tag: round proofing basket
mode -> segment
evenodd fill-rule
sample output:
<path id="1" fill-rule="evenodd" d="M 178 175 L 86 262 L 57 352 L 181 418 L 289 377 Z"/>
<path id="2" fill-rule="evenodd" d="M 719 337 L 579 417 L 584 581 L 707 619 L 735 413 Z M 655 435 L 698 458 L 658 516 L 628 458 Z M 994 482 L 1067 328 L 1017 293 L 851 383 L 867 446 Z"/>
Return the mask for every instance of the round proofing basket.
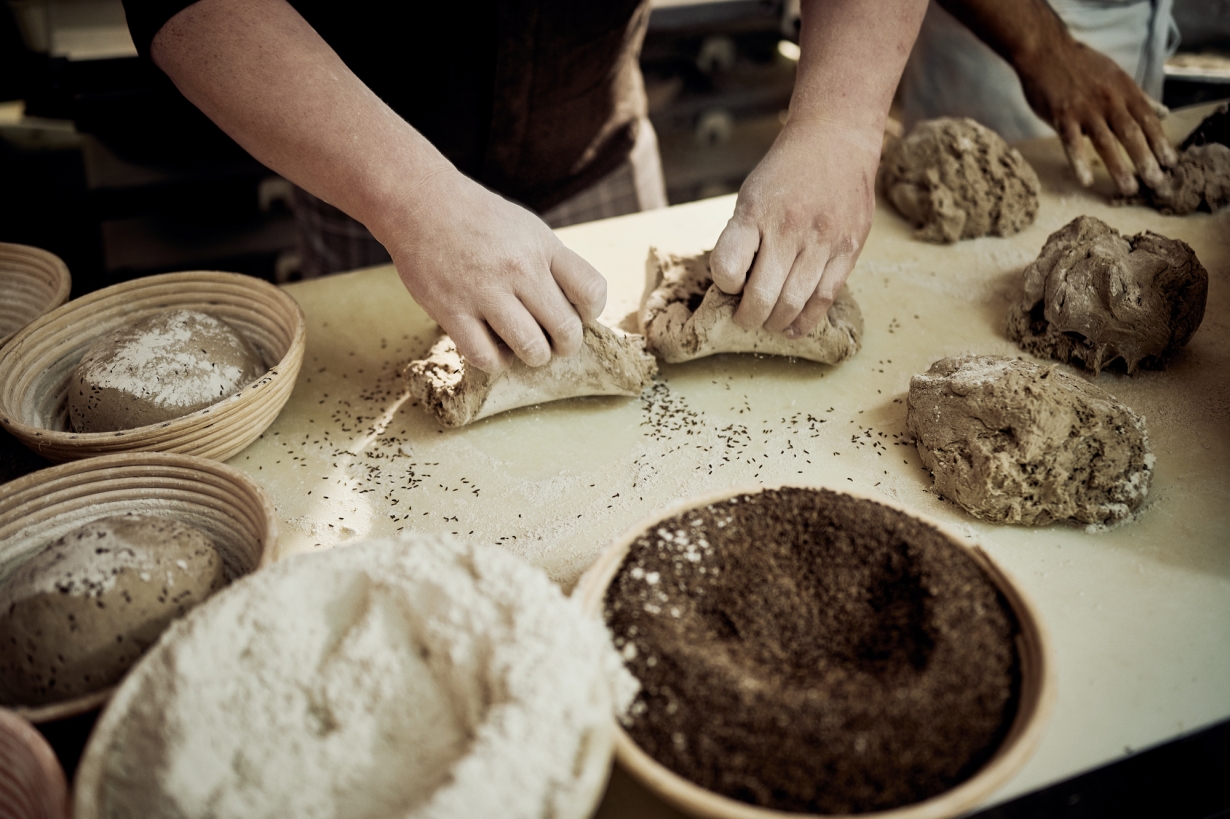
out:
<path id="1" fill-rule="evenodd" d="M 954 788 L 926 800 L 891 810 L 857 814 L 857 819 L 941 819 L 955 816 L 975 806 L 1008 780 L 1031 755 L 1041 737 L 1053 703 L 1055 688 L 1049 640 L 1035 608 L 1008 576 L 978 547 L 967 546 L 956 534 L 935 521 L 895 503 L 856 492 L 828 488 L 834 492 L 899 511 L 937 529 L 952 544 L 972 558 L 1009 603 L 1021 627 L 1016 641 L 1022 675 L 1016 719 L 995 754 L 975 775 Z M 616 758 L 636 779 L 667 802 L 690 815 L 712 819 L 803 819 L 807 815 L 758 807 L 723 796 L 696 785 L 663 766 L 640 748 L 617 722 L 616 729 Z M 735 496 L 783 488 L 783 486 L 758 486 L 726 490 L 681 501 L 642 520 L 609 546 L 583 576 L 574 590 L 587 614 L 602 618 L 606 592 L 636 538 L 661 522 L 692 509 L 723 501 Z M 856 819 L 828 814 L 824 819 Z M 826 487 L 804 486 L 794 488 L 819 489 Z"/>
<path id="2" fill-rule="evenodd" d="M 0 353 L 0 424 L 30 448 L 55 463 L 111 453 L 138 451 L 169 451 L 225 461 L 243 449 L 271 424 L 290 396 L 303 358 L 306 334 L 304 312 L 289 294 L 262 280 L 234 273 L 204 271 L 162 274 L 115 285 L 72 301 L 42 317 L 16 335 Z M 213 405 L 173 420 L 117 432 L 73 433 L 67 426 L 67 391 L 71 372 L 96 338 L 151 315 L 171 309 L 196 309 L 225 320 L 253 344 L 269 371 L 233 395 Z"/>
<path id="3" fill-rule="evenodd" d="M 0 819 L 65 819 L 69 816 L 66 778 L 55 754 L 42 735 L 26 720 L 12 711 L 0 707 Z"/>
<path id="4" fill-rule="evenodd" d="M 236 469 L 208 459 L 165 453 L 127 453 L 99 457 L 48 468 L 0 486 L 0 587 L 17 567 L 51 541 L 90 521 L 127 512 L 149 513 L 176 519 L 205 531 L 218 547 L 229 582 L 271 562 L 277 538 L 277 516 L 266 494 L 250 477 Z M 28 706 L 8 704 L 19 714 L 35 723 L 52 721 L 88 711 L 104 703 L 115 690 L 111 687 L 50 705 Z"/>
<path id="5" fill-rule="evenodd" d="M 18 331 L 49 311 L 63 304 L 68 298 L 71 287 L 71 276 L 65 263 L 57 256 L 45 250 L 20 244 L 0 243 L 0 293 L 4 294 L 0 302 L 0 349 L 4 346 Z"/>

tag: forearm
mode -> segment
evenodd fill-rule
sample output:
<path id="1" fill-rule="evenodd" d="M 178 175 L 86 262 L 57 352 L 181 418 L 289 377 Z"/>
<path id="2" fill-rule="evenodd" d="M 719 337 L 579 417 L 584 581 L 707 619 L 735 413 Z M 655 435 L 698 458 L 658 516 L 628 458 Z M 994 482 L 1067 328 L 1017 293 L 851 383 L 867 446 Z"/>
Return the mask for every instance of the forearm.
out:
<path id="1" fill-rule="evenodd" d="M 1008 3 L 1001 0 L 938 0 L 939 5 L 955 17 L 1000 56 L 1015 67 L 1035 61 L 1058 44 L 1067 44 L 1072 40 L 1066 26 L 1045 0 L 1014 0 Z"/>
<path id="2" fill-rule="evenodd" d="M 413 189 L 439 172 L 453 170 L 451 165 L 437 150 L 368 89 L 296 11 L 282 0 L 201 0 L 175 15 L 154 37 L 151 55 L 186 97 L 263 164 L 366 224 L 379 239 L 392 228 L 386 223 L 413 209 Z"/>
<path id="3" fill-rule="evenodd" d="M 834 125 L 862 144 L 878 152 L 893 95 L 925 13 L 926 0 L 811 0 L 803 4 L 800 36 L 801 54 L 795 90 L 790 105 L 790 122 L 798 124 Z"/>

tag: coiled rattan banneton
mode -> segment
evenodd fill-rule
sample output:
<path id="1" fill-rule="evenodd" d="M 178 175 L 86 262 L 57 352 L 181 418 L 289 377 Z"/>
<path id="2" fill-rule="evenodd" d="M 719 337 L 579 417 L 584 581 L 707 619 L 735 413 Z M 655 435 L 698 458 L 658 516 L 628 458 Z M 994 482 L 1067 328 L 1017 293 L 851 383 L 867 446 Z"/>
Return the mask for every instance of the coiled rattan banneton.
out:
<path id="1" fill-rule="evenodd" d="M 7 709 L 0 708 L 0 819 L 65 819 L 69 816 L 66 778 L 55 753 L 40 732 L 18 715 Z"/>
<path id="2" fill-rule="evenodd" d="M 162 274 L 115 285 L 67 303 L 29 325 L 0 350 L 0 424 L 34 451 L 55 462 L 126 451 L 167 451 L 225 460 L 243 449 L 273 422 L 291 394 L 303 358 L 305 343 L 305 319 L 301 308 L 288 293 L 262 280 L 234 273 L 204 271 Z M 71 373 L 93 341 L 102 335 L 156 313 L 173 309 L 196 309 L 227 321 L 253 344 L 270 370 L 239 392 L 211 406 L 171 421 L 116 432 L 74 433 L 67 426 L 67 388 Z"/>
<path id="3" fill-rule="evenodd" d="M 218 548 L 229 581 L 250 573 L 272 561 L 278 533 L 277 516 L 268 497 L 256 482 L 239 470 L 216 461 L 190 456 L 151 452 L 107 455 L 44 469 L 0 486 L 0 586 L 27 559 L 61 536 L 93 520 L 130 512 L 146 513 L 174 518 L 204 531 Z M 32 722 L 48 721 L 87 711 L 107 701 L 114 688 L 109 688 L 50 705 L 26 707 L 18 703 L 4 703 Z"/>
<path id="4" fill-rule="evenodd" d="M 21 329 L 67 300 L 71 289 L 71 279 L 68 268 L 59 257 L 45 250 L 20 244 L 0 243 L 0 348 Z"/>

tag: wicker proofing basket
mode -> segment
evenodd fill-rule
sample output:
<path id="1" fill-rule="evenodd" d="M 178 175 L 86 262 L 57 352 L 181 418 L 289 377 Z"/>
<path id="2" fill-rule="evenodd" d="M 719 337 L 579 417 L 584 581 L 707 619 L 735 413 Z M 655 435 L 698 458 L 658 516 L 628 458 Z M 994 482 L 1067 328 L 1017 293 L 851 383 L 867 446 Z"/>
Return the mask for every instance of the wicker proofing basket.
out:
<path id="1" fill-rule="evenodd" d="M 1007 600 L 1020 624 L 1017 646 L 1022 677 L 1018 710 L 1011 728 L 994 755 L 974 776 L 952 789 L 924 801 L 890 810 L 843 816 L 828 815 L 822 819 L 946 819 L 970 810 L 1004 783 L 1026 762 L 1040 740 L 1053 703 L 1055 688 L 1049 640 L 1033 605 L 980 548 L 968 546 L 955 534 L 932 519 L 887 500 L 850 491 L 829 488 L 835 492 L 898 510 L 939 530 L 953 544 L 972 557 Z M 711 792 L 681 777 L 650 757 L 616 724 L 616 758 L 637 780 L 664 800 L 688 814 L 709 819 L 807 819 L 807 815 L 760 808 Z M 783 486 L 758 486 L 726 490 L 682 501 L 641 521 L 610 545 L 582 577 L 574 591 L 587 614 L 602 618 L 605 594 L 635 539 L 662 521 L 686 511 L 741 495 Z"/>
<path id="2" fill-rule="evenodd" d="M 68 268 L 59 257 L 45 250 L 20 244 L 0 243 L 0 349 L 20 330 L 41 316 L 64 303 L 68 298 L 71 287 L 71 279 Z"/>
<path id="3" fill-rule="evenodd" d="M 12 711 L 0 707 L 0 819 L 65 819 L 69 816 L 66 777 L 55 754 L 40 732 L 27 721 Z"/>
<path id="4" fill-rule="evenodd" d="M 305 345 L 305 317 L 299 305 L 284 291 L 260 279 L 233 273 L 203 271 L 162 274 L 115 285 L 72 301 L 42 317 L 15 336 L 0 353 L 0 424 L 31 449 L 55 462 L 128 451 L 169 451 L 225 461 L 243 449 L 271 424 L 291 394 L 303 357 Z M 211 406 L 170 421 L 116 432 L 72 433 L 67 427 L 67 386 L 72 371 L 94 339 L 120 327 L 169 309 L 198 309 L 224 319 L 249 340 L 263 358 L 268 372 L 235 394 Z"/>
<path id="5" fill-rule="evenodd" d="M 123 453 L 85 460 L 48 468 L 0 486 L 0 585 L 22 563 L 49 542 L 90 521 L 127 512 L 146 512 L 175 518 L 205 531 L 219 548 L 229 581 L 250 573 L 272 560 L 277 538 L 277 516 L 266 494 L 248 475 L 234 468 L 208 459 L 164 453 Z M 109 688 L 53 704 L 31 707 L 9 706 L 32 723 L 47 722 L 91 710 L 105 702 L 115 689 Z"/>

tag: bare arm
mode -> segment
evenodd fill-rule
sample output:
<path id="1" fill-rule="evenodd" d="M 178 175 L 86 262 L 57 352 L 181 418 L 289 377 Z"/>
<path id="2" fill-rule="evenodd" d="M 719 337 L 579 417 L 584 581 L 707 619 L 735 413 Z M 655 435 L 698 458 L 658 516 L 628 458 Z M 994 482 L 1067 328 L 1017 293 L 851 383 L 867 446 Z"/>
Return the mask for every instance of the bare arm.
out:
<path id="1" fill-rule="evenodd" d="M 154 61 L 195 105 L 262 163 L 365 224 L 388 249 L 410 294 L 455 340 L 460 351 L 478 367 L 492 372 L 508 363 L 513 352 L 531 365 L 545 364 L 553 351 L 567 355 L 580 347 L 581 321 L 596 318 L 605 303 L 605 281 L 584 260 L 565 248 L 536 216 L 488 191 L 459 173 L 432 145 L 369 90 L 297 12 L 283 0 L 201 0 L 176 14 L 155 36 L 151 50 Z"/>
<path id="2" fill-rule="evenodd" d="M 940 4 L 1013 66 L 1021 81 L 1027 99 L 1037 115 L 1049 123 L 1060 136 L 1077 177 L 1086 187 L 1094 182 L 1084 136 L 1089 138 L 1122 193 L 1131 195 L 1139 189 L 1131 166 L 1153 188 L 1166 184 L 1159 164 L 1169 166 L 1177 160 L 1148 97 L 1122 69 L 1106 56 L 1076 41 L 1045 0 L 940 0 Z"/>
<path id="3" fill-rule="evenodd" d="M 802 53 L 788 121 L 771 149 L 741 187 L 733 218 L 720 236 L 710 259 L 715 282 L 724 292 L 744 292 L 735 320 L 747 328 L 762 326 L 794 338 L 807 335 L 823 317 L 854 266 L 869 231 L 875 204 L 874 183 L 889 105 L 925 12 L 926 0 L 812 0 L 804 4 L 800 37 Z"/>

